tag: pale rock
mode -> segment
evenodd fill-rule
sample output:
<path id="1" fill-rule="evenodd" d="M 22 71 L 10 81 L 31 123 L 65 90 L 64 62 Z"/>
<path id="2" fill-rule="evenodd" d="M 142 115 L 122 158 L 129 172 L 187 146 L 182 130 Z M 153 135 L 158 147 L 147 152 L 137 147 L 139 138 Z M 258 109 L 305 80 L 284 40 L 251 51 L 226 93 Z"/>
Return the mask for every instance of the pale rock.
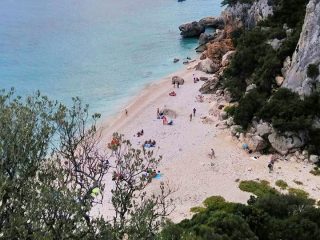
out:
<path id="1" fill-rule="evenodd" d="M 261 137 L 257 135 L 256 135 L 252 136 L 253 137 L 247 139 L 247 141 L 246 141 L 249 147 L 249 149 L 253 150 L 254 151 L 261 151 L 267 147 L 267 144 L 265 140 Z"/>
<path id="2" fill-rule="evenodd" d="M 281 72 L 284 78 L 286 78 L 286 77 L 291 65 L 291 59 L 289 55 L 288 58 L 287 56 L 283 63 L 283 68 L 282 66 Z"/>
<path id="3" fill-rule="evenodd" d="M 220 120 L 226 120 L 228 118 L 228 114 L 224 111 L 221 111 L 219 116 Z"/>
<path id="4" fill-rule="evenodd" d="M 221 64 L 223 67 L 227 66 L 230 62 L 235 53 L 235 51 L 228 51 L 227 53 L 222 56 L 222 59 Z"/>
<path id="5" fill-rule="evenodd" d="M 257 85 L 256 87 L 256 84 L 251 84 L 249 85 L 248 85 L 246 89 L 246 93 L 247 93 L 252 90 L 255 89 L 256 89 Z"/>
<path id="6" fill-rule="evenodd" d="M 226 122 L 227 125 L 230 126 L 234 125 L 235 124 L 233 118 L 234 117 L 229 117 Z"/>
<path id="7" fill-rule="evenodd" d="M 236 135 L 239 131 L 240 130 L 243 128 L 239 125 L 234 125 L 230 127 L 231 134 L 234 136 L 236 136 Z"/>
<path id="8" fill-rule="evenodd" d="M 280 47 L 283 41 L 284 40 L 280 40 L 276 38 L 268 41 L 267 42 L 270 46 L 271 44 L 271 46 L 274 50 L 278 50 Z"/>
<path id="9" fill-rule="evenodd" d="M 313 85 L 310 80 L 307 76 L 307 69 L 310 64 L 315 64 L 319 65 L 320 59 L 320 0 L 310 0 L 307 5 L 305 19 L 297 46 L 292 58 L 291 66 L 288 72 L 284 82 L 282 86 L 290 89 L 302 95 L 309 95 L 313 90 Z M 313 81 L 320 82 L 320 78 L 319 76 Z"/>
<path id="10" fill-rule="evenodd" d="M 256 134 L 262 137 L 267 136 L 272 133 L 272 128 L 270 124 L 265 122 L 263 122 L 256 125 Z"/>
<path id="11" fill-rule="evenodd" d="M 317 155 L 310 155 L 309 160 L 309 161 L 313 163 L 317 163 L 319 160 L 319 156 Z"/>
<path id="12" fill-rule="evenodd" d="M 294 149 L 299 148 L 304 146 L 306 141 L 306 136 L 305 132 L 301 131 L 298 133 L 290 132 L 286 132 L 282 134 L 281 134 L 274 132 L 268 136 L 268 139 L 273 148 L 278 152 L 283 155 L 287 154 L 289 151 Z"/>
<path id="13" fill-rule="evenodd" d="M 208 73 L 214 73 L 218 71 L 220 67 L 221 66 L 217 64 L 212 61 L 211 59 L 207 58 L 203 60 L 198 63 L 196 67 L 196 70 L 198 70 Z"/>
<path id="14" fill-rule="evenodd" d="M 280 76 L 276 76 L 275 80 L 278 87 L 279 85 L 279 88 L 282 84 L 284 80 L 284 77 Z"/>

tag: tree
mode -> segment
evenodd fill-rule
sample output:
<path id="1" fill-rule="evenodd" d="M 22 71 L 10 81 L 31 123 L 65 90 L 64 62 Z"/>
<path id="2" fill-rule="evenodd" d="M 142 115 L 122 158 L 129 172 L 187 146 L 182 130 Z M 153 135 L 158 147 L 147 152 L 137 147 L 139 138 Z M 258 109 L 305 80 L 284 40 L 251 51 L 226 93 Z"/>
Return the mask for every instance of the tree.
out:
<path id="1" fill-rule="evenodd" d="M 172 190 L 166 190 L 163 184 L 159 195 L 148 197 L 144 190 L 150 182 L 151 176 L 143 178 L 143 174 L 148 166 L 156 168 L 160 160 L 153 157 L 153 153 L 134 149 L 129 142 L 119 135 L 114 136 L 120 141 L 108 151 L 101 141 L 101 131 L 96 127 L 100 114 L 89 115 L 88 106 L 83 106 L 79 98 L 74 98 L 72 107 L 68 108 L 63 105 L 37 93 L 23 101 L 21 97 L 15 97 L 13 89 L 9 92 L 2 91 L 0 98 L 0 227 L 0 237 L 7 239 L 122 239 L 124 234 L 133 235 L 137 233 L 139 224 L 147 226 L 141 239 L 145 239 L 156 232 L 164 218 L 171 211 L 166 208 L 172 203 L 169 199 Z M 116 214 L 115 221 L 107 222 L 101 217 L 90 214 L 94 206 L 102 203 L 104 189 L 109 170 L 114 169 L 124 176 L 130 176 L 129 178 L 117 179 L 112 197 Z M 116 160 L 117 164 L 113 166 L 110 162 Z M 138 195 L 141 201 L 136 201 Z"/>

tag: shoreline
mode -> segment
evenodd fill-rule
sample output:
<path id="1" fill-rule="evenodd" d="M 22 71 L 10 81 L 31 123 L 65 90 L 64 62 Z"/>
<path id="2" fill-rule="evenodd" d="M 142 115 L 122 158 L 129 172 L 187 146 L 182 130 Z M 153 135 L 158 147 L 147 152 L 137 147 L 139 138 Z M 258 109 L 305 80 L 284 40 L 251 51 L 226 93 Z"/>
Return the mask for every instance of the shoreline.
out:
<path id="1" fill-rule="evenodd" d="M 215 195 L 223 196 L 227 201 L 237 202 L 245 204 L 251 194 L 240 190 L 238 186 L 240 180 L 266 180 L 270 182 L 271 186 L 275 186 L 275 182 L 280 179 L 286 181 L 290 187 L 302 189 L 308 192 L 312 198 L 320 199 L 320 178 L 309 173 L 314 166 L 306 162 L 300 163 L 289 161 L 280 161 L 275 164 L 274 172 L 270 173 L 267 167 L 271 155 L 249 154 L 242 149 L 242 144 L 230 135 L 230 130 L 216 125 L 220 123 L 219 114 L 220 98 L 214 94 L 204 94 L 204 102 L 197 102 L 196 97 L 200 94 L 199 89 L 203 82 L 193 83 L 193 75 L 209 77 L 213 75 L 194 70 L 194 66 L 201 60 L 197 59 L 196 61 L 187 65 L 183 69 L 169 75 L 145 87 L 141 92 L 130 101 L 129 105 L 111 119 L 106 119 L 102 124 L 103 128 L 102 141 L 106 142 L 110 141 L 113 132 L 118 132 L 124 135 L 136 147 L 140 147 L 142 142 L 149 139 L 154 139 L 158 143 L 154 154 L 163 156 L 159 169 L 163 175 L 160 181 L 156 180 L 151 183 L 147 190 L 153 193 L 157 193 L 161 181 L 167 182 L 176 191 L 172 196 L 176 205 L 175 211 L 169 216 L 175 223 L 192 216 L 189 208 L 201 205 L 206 198 Z M 162 125 L 162 121 L 156 118 L 156 110 L 164 107 L 174 110 L 177 114 L 173 126 Z M 105 217 L 110 217 L 111 206 L 110 195 L 105 193 L 104 202 L 99 211 Z M 180 88 L 172 88 L 171 79 L 174 74 L 184 78 L 185 82 Z M 190 121 L 189 116 L 195 106 L 197 110 L 196 116 Z M 208 156 L 213 147 L 217 157 L 212 160 Z M 134 135 L 143 128 L 145 135 L 139 138 Z M 177 93 L 177 97 L 172 97 L 167 94 L 174 89 Z M 303 185 L 297 185 L 294 181 L 301 181 Z M 128 116 L 124 114 L 124 109 L 128 109 Z M 258 160 L 253 160 L 251 156 L 258 156 Z M 112 187 L 107 185 L 106 190 Z"/>

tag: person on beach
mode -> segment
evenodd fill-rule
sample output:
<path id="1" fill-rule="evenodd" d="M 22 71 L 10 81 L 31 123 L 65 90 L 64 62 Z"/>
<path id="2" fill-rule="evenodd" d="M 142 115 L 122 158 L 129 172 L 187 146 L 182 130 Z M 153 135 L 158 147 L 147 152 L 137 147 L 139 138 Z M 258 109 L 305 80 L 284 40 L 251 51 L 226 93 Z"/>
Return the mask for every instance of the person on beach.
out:
<path id="1" fill-rule="evenodd" d="M 190 114 L 189 117 L 190 117 L 190 121 L 192 121 L 192 114 Z"/>
<path id="2" fill-rule="evenodd" d="M 213 149 L 211 147 L 211 151 L 210 155 L 211 159 L 214 158 L 215 158 L 215 153 Z"/>
<path id="3" fill-rule="evenodd" d="M 193 115 L 195 118 L 196 109 L 197 108 L 193 108 Z"/>
<path id="4" fill-rule="evenodd" d="M 127 117 L 128 113 L 128 110 L 126 108 L 125 110 L 125 114 Z"/>
<path id="5" fill-rule="evenodd" d="M 273 161 L 270 161 L 268 165 L 269 171 L 270 174 L 273 170 L 274 161 L 273 163 Z"/>
<path id="6" fill-rule="evenodd" d="M 178 81 L 177 84 L 177 88 L 179 88 L 180 83 Z"/>

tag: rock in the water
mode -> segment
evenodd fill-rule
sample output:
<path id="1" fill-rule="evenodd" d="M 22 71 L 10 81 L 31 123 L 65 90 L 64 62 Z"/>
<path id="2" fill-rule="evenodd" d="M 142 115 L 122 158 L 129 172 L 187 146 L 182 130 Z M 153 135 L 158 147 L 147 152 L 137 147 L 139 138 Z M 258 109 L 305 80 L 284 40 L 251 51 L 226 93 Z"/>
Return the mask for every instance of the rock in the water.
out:
<path id="1" fill-rule="evenodd" d="M 282 134 L 277 133 L 275 132 L 269 135 L 268 139 L 273 148 L 278 152 L 283 155 L 287 154 L 290 150 L 302 147 L 305 145 L 306 141 L 306 136 L 305 132 L 301 131 L 299 133 L 291 132 L 286 132 Z"/>
<path id="2" fill-rule="evenodd" d="M 210 80 L 208 80 L 203 84 L 199 90 L 202 94 L 207 94 L 214 93 L 218 86 L 219 80 L 218 78 L 214 78 Z"/>
<path id="3" fill-rule="evenodd" d="M 208 73 L 214 73 L 218 71 L 220 67 L 221 66 L 216 63 L 214 63 L 211 59 L 207 58 L 207 59 L 201 61 L 197 64 L 196 69 L 197 70 L 198 70 Z"/>
<path id="4" fill-rule="evenodd" d="M 181 85 L 185 84 L 184 83 L 184 79 L 178 76 L 173 76 L 172 79 L 172 84 L 176 84 L 179 83 Z"/>
<path id="5" fill-rule="evenodd" d="M 206 33 L 201 33 L 199 37 L 199 45 L 205 44 L 209 42 L 209 35 Z"/>
<path id="6" fill-rule="evenodd" d="M 195 21 L 191 23 L 189 23 L 183 24 L 179 26 L 179 30 L 182 32 L 180 34 L 184 37 L 196 37 L 201 36 L 199 35 L 205 31 L 205 26 Z"/>
<path id="7" fill-rule="evenodd" d="M 206 27 L 210 27 L 218 29 L 223 29 L 224 27 L 224 23 L 223 18 L 219 17 L 220 18 L 210 17 L 204 17 L 206 18 L 202 18 L 199 22 L 201 24 Z"/>
<path id="8" fill-rule="evenodd" d="M 176 63 L 180 60 L 178 58 L 174 58 L 173 62 Z"/>
<path id="9" fill-rule="evenodd" d="M 309 160 L 310 162 L 315 163 L 319 162 L 319 156 L 317 155 L 310 155 Z"/>
<path id="10" fill-rule="evenodd" d="M 227 66 L 230 62 L 235 53 L 235 51 L 228 51 L 227 53 L 223 55 L 221 64 L 222 64 L 223 67 Z"/>
<path id="11" fill-rule="evenodd" d="M 278 87 L 279 85 L 279 88 L 282 84 L 284 80 L 284 77 L 280 76 L 276 76 L 275 80 Z"/>

